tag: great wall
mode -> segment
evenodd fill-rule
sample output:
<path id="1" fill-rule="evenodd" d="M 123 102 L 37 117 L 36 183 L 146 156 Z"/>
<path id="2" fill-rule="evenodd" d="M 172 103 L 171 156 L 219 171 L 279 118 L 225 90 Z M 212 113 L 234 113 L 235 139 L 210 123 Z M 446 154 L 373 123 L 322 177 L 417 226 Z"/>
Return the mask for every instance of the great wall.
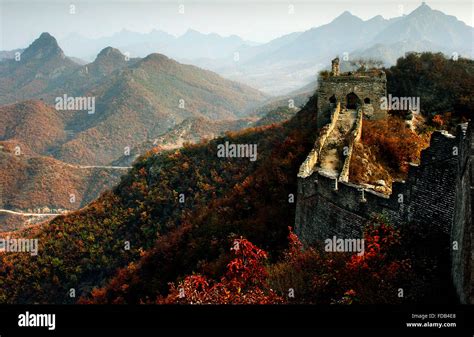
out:
<path id="1" fill-rule="evenodd" d="M 319 134 L 314 147 L 300 168 L 298 179 L 295 231 L 305 244 L 314 244 L 335 236 L 342 238 L 360 238 L 365 224 L 374 214 L 383 214 L 394 226 L 413 225 L 440 231 L 450 238 L 445 244 L 458 249 L 451 249 L 451 271 L 453 284 L 461 303 L 473 303 L 474 273 L 472 251 L 472 212 L 474 196 L 474 168 L 472 164 L 474 156 L 474 145 L 471 128 L 467 123 L 459 125 L 454 135 L 439 130 L 432 134 L 429 147 L 422 151 L 419 165 L 410 164 L 407 180 L 392 183 L 392 194 L 386 195 L 350 182 L 348 178 L 349 166 L 353 146 L 360 138 L 363 120 L 383 118 L 386 114 L 376 103 L 387 94 L 385 74 L 381 71 L 359 74 L 355 73 L 339 74 L 337 58 L 330 74 L 319 77 L 317 113 Z"/>

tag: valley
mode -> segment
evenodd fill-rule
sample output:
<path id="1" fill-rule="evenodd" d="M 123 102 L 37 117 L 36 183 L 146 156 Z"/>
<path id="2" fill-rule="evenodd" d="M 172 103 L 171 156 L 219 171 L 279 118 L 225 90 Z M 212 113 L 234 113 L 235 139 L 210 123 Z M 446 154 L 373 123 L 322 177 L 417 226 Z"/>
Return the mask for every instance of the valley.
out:
<path id="1" fill-rule="evenodd" d="M 180 148 L 185 144 L 214 138 L 227 132 L 251 127 L 256 123 L 274 123 L 291 116 L 277 115 L 266 121 L 260 118 L 272 115 L 272 108 L 256 112 L 258 108 L 272 103 L 272 99 L 258 91 L 244 85 L 226 80 L 211 72 L 179 63 L 159 54 L 153 54 L 141 59 L 129 59 L 116 49 L 107 47 L 101 51 L 92 63 L 80 65 L 66 57 L 54 38 L 49 33 L 44 33 L 23 51 L 21 61 L 7 60 L 0 63 L 0 113 L 4 121 L 0 126 L 0 192 L 0 207 L 6 211 L 0 217 L 0 231 L 20 227 L 26 214 L 41 213 L 27 211 L 31 209 L 60 209 L 67 211 L 80 209 L 96 198 L 103 192 L 119 183 L 121 175 L 128 171 L 136 158 L 150 150 L 168 151 Z M 68 200 L 74 195 L 74 203 Z"/>

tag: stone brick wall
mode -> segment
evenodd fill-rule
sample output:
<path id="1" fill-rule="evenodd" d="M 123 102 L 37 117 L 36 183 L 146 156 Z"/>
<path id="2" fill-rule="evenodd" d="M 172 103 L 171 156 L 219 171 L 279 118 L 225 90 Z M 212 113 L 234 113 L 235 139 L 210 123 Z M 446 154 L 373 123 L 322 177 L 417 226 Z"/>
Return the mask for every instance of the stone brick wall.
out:
<path id="1" fill-rule="evenodd" d="M 474 301 L 474 254 L 472 253 L 474 248 L 474 227 L 473 229 L 474 221 L 473 217 L 474 213 L 474 136 L 473 125 L 474 124 L 470 123 L 471 144 L 470 163 L 470 186 L 471 214 L 471 218 L 470 227 L 465 230 L 468 232 L 469 247 L 468 245 L 466 248 L 468 252 L 465 257 L 467 260 L 467 267 L 471 269 L 466 271 L 469 284 L 468 289 L 471 292 L 466 296 L 469 298 L 468 302 L 472 304 Z"/>
<path id="2" fill-rule="evenodd" d="M 451 229 L 451 241 L 458 244 L 457 250 L 451 250 L 452 271 L 451 272 L 454 286 L 456 290 L 461 303 L 474 303 L 473 293 L 474 287 L 474 279 L 473 274 L 474 270 L 473 241 L 473 232 L 472 228 L 473 222 L 473 199 L 474 197 L 472 193 L 473 179 L 472 173 L 473 169 L 474 145 L 472 137 L 472 126 L 468 129 L 464 128 L 465 137 L 470 140 L 471 144 L 463 144 L 464 146 L 459 149 L 460 153 L 460 157 L 466 157 L 470 159 L 467 162 L 463 161 L 458 162 L 459 179 L 457 179 L 456 192 L 456 203 L 454 213 L 454 223 Z"/>
<path id="3" fill-rule="evenodd" d="M 353 93 L 357 95 L 363 105 L 367 105 L 364 111 L 371 113 L 366 117 L 376 119 L 383 118 L 387 112 L 380 109 L 380 99 L 386 96 L 386 78 L 385 73 L 381 72 L 376 75 L 372 74 L 367 76 L 361 75 L 352 75 L 330 76 L 325 77 L 320 76 L 318 80 L 319 85 L 318 90 L 318 127 L 321 127 L 330 121 L 330 112 L 333 105 L 330 101 L 333 94 L 337 103 L 341 103 L 343 109 L 346 103 L 346 98 L 349 93 Z M 370 104 L 364 104 L 365 98 L 370 100 Z"/>

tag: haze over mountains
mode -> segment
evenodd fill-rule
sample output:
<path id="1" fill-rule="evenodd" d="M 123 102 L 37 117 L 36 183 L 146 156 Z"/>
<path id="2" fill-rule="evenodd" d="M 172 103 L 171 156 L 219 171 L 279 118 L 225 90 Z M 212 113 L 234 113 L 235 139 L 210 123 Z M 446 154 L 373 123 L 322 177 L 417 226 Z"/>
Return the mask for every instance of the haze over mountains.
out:
<path id="1" fill-rule="evenodd" d="M 272 95 L 286 94 L 314 80 L 316 72 L 326 66 L 327 59 L 347 53 L 349 60 L 361 57 L 377 59 L 383 62 L 386 66 L 394 64 L 397 58 L 409 51 L 421 52 L 426 51 L 442 52 L 450 56 L 455 53 L 460 56 L 472 58 L 474 54 L 473 47 L 473 28 L 454 17 L 432 9 L 424 3 L 410 14 L 390 19 L 385 19 L 379 15 L 365 21 L 346 11 L 327 24 L 304 31 L 288 34 L 263 44 L 256 44 L 235 36 L 223 37 L 217 34 L 203 34 L 191 29 L 178 38 L 163 31 L 153 30 L 149 34 L 135 33 L 127 30 L 123 30 L 111 36 L 97 39 L 89 39 L 73 33 L 60 42 L 67 55 L 92 60 L 98 52 L 107 46 L 112 46 L 133 57 L 143 57 L 156 51 L 179 61 L 192 64 L 214 71 L 227 78 L 239 81 Z"/>
<path id="2" fill-rule="evenodd" d="M 104 46 L 112 46 L 119 49 L 125 53 L 129 53 L 133 56 L 145 56 L 152 53 L 159 52 L 175 59 L 197 59 L 202 58 L 217 59 L 226 57 L 242 46 L 251 46 L 257 43 L 246 41 L 235 35 L 227 37 L 223 37 L 215 33 L 204 34 L 192 29 L 188 29 L 183 35 L 176 37 L 163 31 L 153 30 L 148 33 L 138 33 L 124 29 L 110 36 L 96 39 L 86 38 L 78 34 L 71 34 L 59 41 L 62 47 L 68 55 L 73 55 L 82 59 L 91 61 Z"/>
<path id="3" fill-rule="evenodd" d="M 474 29 L 453 17 L 432 9 L 427 4 L 423 4 L 408 15 L 388 20 L 380 16 L 364 21 L 348 12 L 344 12 L 330 23 L 307 31 L 288 35 L 260 46 L 240 50 L 241 62 L 227 62 L 226 66 L 214 66 L 210 68 L 229 78 L 243 81 L 265 92 L 283 93 L 300 87 L 314 80 L 316 72 L 327 66 L 327 60 L 346 53 L 349 61 L 362 57 L 377 59 L 383 62 L 386 66 L 391 65 L 408 51 L 429 51 L 442 52 L 450 56 L 455 52 L 460 56 L 472 58 L 474 54 L 472 49 Z M 259 52 L 255 55 L 255 48 L 259 48 Z"/>

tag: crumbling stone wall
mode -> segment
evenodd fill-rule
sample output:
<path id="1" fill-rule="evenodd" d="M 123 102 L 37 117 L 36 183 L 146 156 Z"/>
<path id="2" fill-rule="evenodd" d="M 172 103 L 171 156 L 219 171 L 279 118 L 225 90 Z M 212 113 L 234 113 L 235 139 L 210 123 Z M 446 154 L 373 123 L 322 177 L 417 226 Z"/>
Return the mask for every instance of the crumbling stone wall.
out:
<path id="1" fill-rule="evenodd" d="M 331 113 L 331 119 L 330 123 L 324 126 L 320 131 L 320 133 L 313 148 L 303 164 L 300 167 L 299 173 L 298 175 L 302 177 L 307 177 L 312 173 L 315 166 L 318 160 L 321 151 L 328 137 L 331 133 L 336 125 L 339 117 L 340 109 L 340 105 L 338 102 Z"/>
<path id="2" fill-rule="evenodd" d="M 472 302 L 473 276 L 471 252 L 472 215 L 471 164 L 470 155 L 472 138 L 470 130 L 465 123 L 459 126 L 454 136 L 443 132 L 436 132 L 432 135 L 429 147 L 422 152 L 420 165 L 411 165 L 406 182 L 395 182 L 392 186 L 392 193 L 389 197 L 370 190 L 365 190 L 360 186 L 329 177 L 315 171 L 306 177 L 298 176 L 298 188 L 295 227 L 296 233 L 306 245 L 321 242 L 335 235 L 341 238 L 354 238 L 361 237 L 364 224 L 374 214 L 384 214 L 393 225 L 400 226 L 410 223 L 422 225 L 426 228 L 433 228 L 449 235 L 452 242 L 458 242 L 458 250 L 452 250 L 452 275 L 454 284 L 462 303 Z"/>

